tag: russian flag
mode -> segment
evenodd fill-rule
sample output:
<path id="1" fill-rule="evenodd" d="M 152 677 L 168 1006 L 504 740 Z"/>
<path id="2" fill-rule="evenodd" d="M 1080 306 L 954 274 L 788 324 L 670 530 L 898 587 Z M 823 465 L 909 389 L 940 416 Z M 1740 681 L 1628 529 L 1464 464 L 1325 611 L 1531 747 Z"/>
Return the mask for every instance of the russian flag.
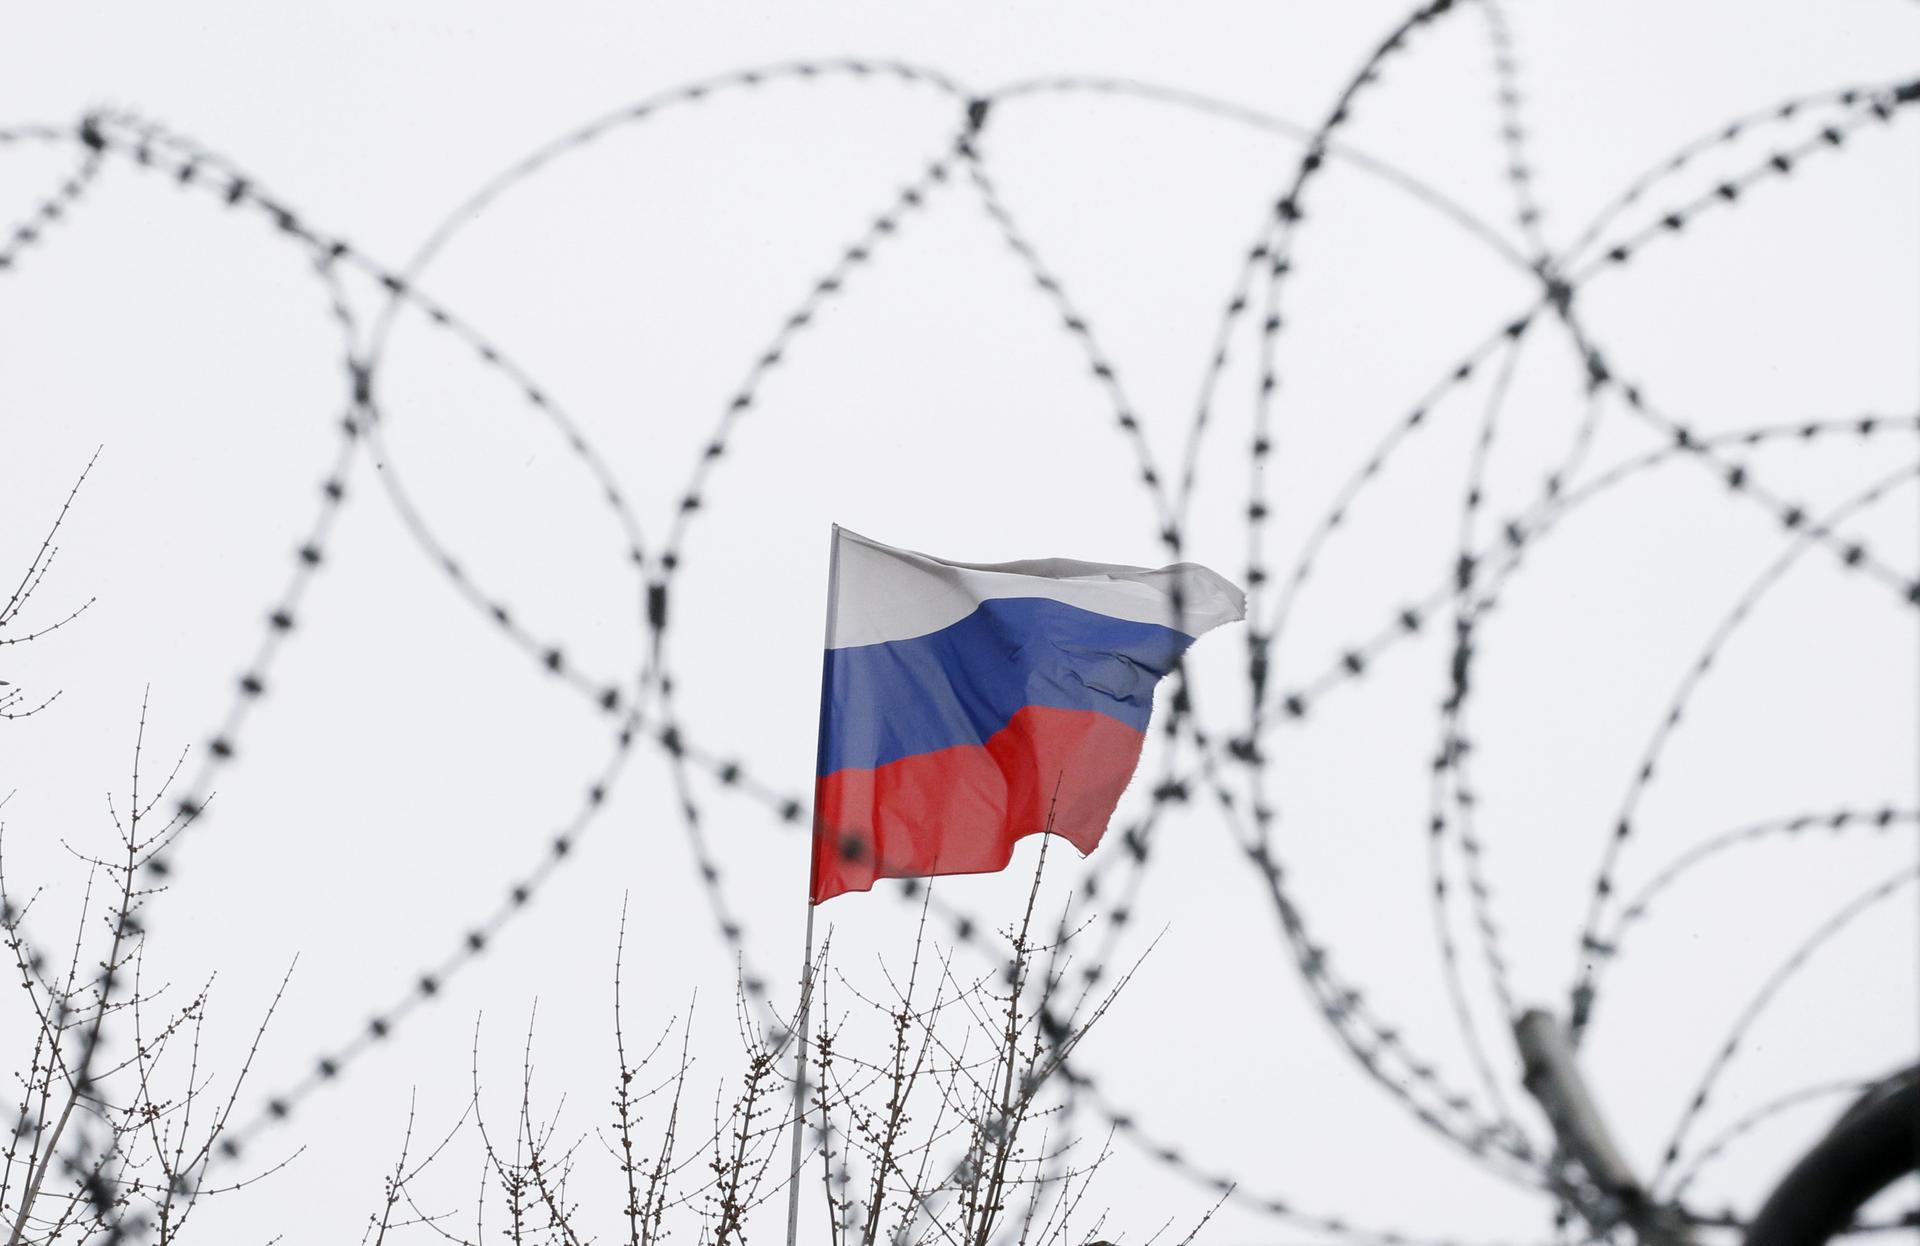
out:
<path id="1" fill-rule="evenodd" d="M 1052 559 L 986 565 L 949 562 L 882 544 L 834 527 L 810 885 L 811 902 L 871 888 L 876 879 L 997 871 L 1007 866 L 1016 839 L 1050 828 L 1087 854 L 1097 844 L 1139 761 L 1156 685 L 1200 634 L 1244 616 L 1245 594 L 1208 568 L 1186 562 L 1156 569 Z"/>

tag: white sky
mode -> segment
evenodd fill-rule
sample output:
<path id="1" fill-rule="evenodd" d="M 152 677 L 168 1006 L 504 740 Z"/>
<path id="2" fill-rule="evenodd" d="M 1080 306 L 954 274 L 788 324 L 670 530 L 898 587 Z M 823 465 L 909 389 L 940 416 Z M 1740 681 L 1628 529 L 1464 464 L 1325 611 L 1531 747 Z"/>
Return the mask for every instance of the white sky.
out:
<path id="1" fill-rule="evenodd" d="M 100 792 L 120 787 L 143 686 L 155 762 L 213 733 L 317 505 L 343 400 L 339 336 L 306 258 L 260 219 L 119 159 L 0 284 L 0 569 L 23 564 L 87 456 L 104 446 L 28 624 L 97 595 L 70 629 L 1 655 L 0 679 L 64 694 L 44 715 L 0 726 L 8 884 L 46 886 L 49 932 L 83 880 L 62 843 L 98 850 L 111 839 Z M 1201 93 L 1311 126 L 1401 8 L 1346 5 L 762 6 L 164 5 L 10 15 L 0 47 L 0 127 L 126 108 L 222 153 L 326 233 L 397 269 L 476 188 L 559 134 L 686 81 L 755 65 L 853 55 L 933 66 L 978 92 L 1041 75 L 1114 75 Z M 231 1058 L 292 958 L 300 962 L 244 1101 L 284 1088 L 391 1003 L 534 865 L 608 755 L 608 725 L 498 634 L 422 555 L 364 459 L 297 628 L 153 919 L 150 971 L 184 985 L 217 972 L 215 1056 Z M 785 793 L 809 786 L 829 522 L 956 559 L 1166 561 L 1136 464 L 1072 340 L 958 177 L 911 214 L 785 352 L 706 489 L 673 598 L 672 666 L 687 737 Z M 586 145 L 467 218 L 420 283 L 516 361 L 583 429 L 622 484 L 654 553 L 730 395 L 813 280 L 952 139 L 958 105 L 924 86 L 826 79 L 721 93 Z M 1564 1010 L 1592 876 L 1650 740 L 1712 632 L 1789 542 L 1766 512 L 1684 457 L 1597 496 L 1530 553 L 1483 633 L 1471 716 L 1476 819 L 1518 1001 Z M 1260 1196 L 1429 1240 L 1543 1241 L 1551 1208 L 1438 1142 L 1347 1061 L 1302 989 L 1267 898 L 1208 800 L 1166 823 L 1118 957 L 1158 945 L 1087 1052 L 1087 1069 L 1159 1139 Z M 286 1173 L 204 1211 L 208 1240 L 347 1241 L 373 1207 L 415 1091 L 424 1131 L 451 1124 L 465 1099 L 477 1015 L 483 1080 L 505 1095 L 535 999 L 541 1090 L 588 1131 L 610 1085 L 609 983 L 622 895 L 629 897 L 628 1004 L 654 1030 L 699 990 L 701 1076 L 731 1070 L 730 958 L 698 881 L 668 767 L 645 746 L 570 859 L 482 959 L 252 1153 L 306 1149 Z M 1911 106 L 1694 220 L 1580 291 L 1576 307 L 1617 373 L 1700 433 L 1920 413 L 1920 125 Z M 1238 263 L 1300 152 L 1289 138 L 1162 103 L 1081 92 L 998 104 L 980 146 L 1006 202 L 1112 358 L 1170 477 Z M 1635 811 L 1622 894 L 1720 830 L 1815 810 L 1916 808 L 1920 754 L 1914 614 L 1887 585 L 1817 549 L 1796 560 L 1718 657 Z M 1544 234 L 1556 247 L 1680 146 L 1793 96 L 1914 77 L 1920 7 L 1847 4 L 1509 6 Z M 1335 160 L 1310 194 L 1283 306 L 1269 563 L 1282 578 L 1339 491 L 1429 388 L 1535 297 L 1527 274 L 1382 178 Z M 1431 760 L 1448 656 L 1438 621 L 1269 739 L 1279 852 L 1333 961 L 1454 1085 L 1477 1087 L 1440 975 L 1426 844 Z M 380 379 L 390 470 L 472 575 L 588 671 L 630 673 L 645 651 L 624 539 L 575 457 L 473 354 L 410 313 L 399 320 Z M 1767 839 L 1692 872 L 1654 907 L 1609 975 L 1586 1063 L 1632 1161 L 1650 1171 L 1709 1058 L 1775 964 L 1832 911 L 1915 860 L 1911 825 Z M 1301 592 L 1276 658 L 1285 686 L 1309 681 L 1450 572 L 1470 451 L 1497 369 L 1483 366 L 1365 488 Z M 1916 909 L 1910 889 L 1847 928 L 1771 1005 L 1691 1137 L 1695 1145 L 1779 1093 L 1910 1062 L 1916 1043 Z M 1471 5 L 1410 40 L 1341 139 L 1436 189 L 1524 250 L 1506 180 L 1487 23 Z M 788 991 L 804 915 L 805 837 L 703 778 L 694 793 L 752 964 Z M 1488 524 L 1529 506 L 1586 412 L 1578 353 L 1545 321 L 1525 341 L 1487 471 Z M 1186 553 L 1242 580 L 1255 335 L 1242 329 L 1203 451 Z M 1916 460 L 1906 431 L 1778 442 L 1733 453 L 1776 494 L 1819 515 Z M 1654 188 L 1604 235 L 1620 239 L 1851 114 L 1831 107 L 1762 126 Z M 1126 1241 L 1199 1216 L 1212 1196 L 1121 1140 L 1100 1191 Z M 1831 1098 L 1777 1118 L 1699 1180 L 1702 1206 L 1746 1206 L 1840 1106 Z M 890 890 L 824 907 L 847 975 L 870 982 L 912 927 Z M 73 144 L 0 147 L 0 221 L 21 219 L 79 160 Z M 1210 636 L 1193 657 L 1208 730 L 1245 730 L 1244 639 Z M 1906 578 L 1920 574 L 1912 480 L 1842 530 Z M 1662 443 L 1613 393 L 1575 485 Z M 1013 916 L 1028 852 L 1007 877 L 945 880 L 936 893 L 994 925 Z M 1496 1060 L 1513 1063 L 1464 908 L 1455 910 L 1468 992 Z M 1230 1202 L 1207 1241 L 1299 1241 L 1315 1235 Z M 1121 845 L 1048 864 L 1060 897 Z M 1514 1074 L 1504 1092 L 1525 1127 L 1544 1136 Z M 1121 816 L 1144 809 L 1153 755 Z"/>

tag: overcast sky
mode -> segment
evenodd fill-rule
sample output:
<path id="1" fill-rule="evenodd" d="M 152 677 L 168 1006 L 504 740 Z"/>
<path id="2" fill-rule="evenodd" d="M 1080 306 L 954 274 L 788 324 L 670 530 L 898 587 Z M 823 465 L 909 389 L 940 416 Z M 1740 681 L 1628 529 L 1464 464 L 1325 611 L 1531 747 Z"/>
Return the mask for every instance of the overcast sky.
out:
<path id="1" fill-rule="evenodd" d="M 396 1004 L 546 858 L 613 756 L 613 723 L 539 657 L 551 645 L 588 686 L 631 681 L 647 657 L 643 583 L 676 550 L 667 656 L 684 739 L 749 774 L 767 801 L 692 768 L 687 791 L 647 740 L 529 905 L 423 1007 L 248 1148 L 247 1164 L 306 1149 L 272 1181 L 207 1207 L 207 1240 L 349 1241 L 377 1200 L 415 1092 L 424 1131 L 460 1116 L 477 1028 L 482 1082 L 506 1096 L 536 999 L 539 1088 L 585 1133 L 604 1115 L 615 932 L 626 897 L 628 1009 L 652 1032 L 699 994 L 699 1077 L 731 1071 L 737 956 L 790 1004 L 805 912 L 806 836 L 775 811 L 811 787 L 829 524 L 951 559 L 1170 560 L 1139 455 L 1174 489 L 1223 313 L 1315 127 L 1402 9 L 1358 4 L 776 6 L 168 5 L 13 13 L 0 40 L 0 126 L 74 127 L 90 108 L 132 113 L 217 154 L 189 184 L 120 150 L 0 281 L 0 571 L 24 566 L 81 468 L 102 448 L 21 630 L 97 599 L 70 627 L 0 655 L 0 677 L 57 703 L 0 731 L 8 886 L 44 886 L 47 935 L 64 929 L 85 875 L 64 847 L 105 848 L 145 688 L 153 768 L 192 746 L 180 783 L 218 791 L 151 914 L 149 973 L 185 986 L 217 973 L 211 1065 L 228 1068 L 290 962 L 299 963 L 241 1104 L 246 1119 Z M 1185 555 L 1258 589 L 1255 624 L 1270 629 L 1293 570 L 1313 554 L 1274 649 L 1274 694 L 1312 689 L 1304 720 L 1267 710 L 1263 790 L 1290 889 L 1337 971 L 1442 1079 L 1540 1139 L 1468 900 L 1458 831 L 1473 834 L 1515 1006 L 1566 1011 L 1595 873 L 1624 818 L 1616 899 L 1723 832 L 1806 814 L 1893 810 L 1890 826 L 1761 835 L 1680 875 L 1607 967 L 1584 1061 L 1633 1164 L 1651 1174 L 1715 1052 L 1781 961 L 1843 906 L 1916 864 L 1920 651 L 1905 586 L 1920 577 L 1920 123 L 1911 104 L 1876 119 L 1872 92 L 1920 74 L 1920 7 L 1852 0 L 1838 5 L 1508 5 L 1532 230 L 1520 224 L 1488 13 L 1470 4 L 1415 33 L 1362 94 L 1301 206 L 1280 304 L 1259 552 L 1247 535 L 1266 284 L 1262 269 L 1212 397 L 1182 530 Z M 1311 998 L 1236 824 L 1196 779 L 1194 801 L 1167 813 L 1124 928 L 1107 924 L 1130 869 L 1116 832 L 1091 860 L 1049 859 L 1049 897 L 1076 895 L 1116 966 L 1154 949 L 1085 1051 L 1086 1070 L 1152 1140 L 1240 1183 L 1207 1241 L 1318 1241 L 1263 1200 L 1426 1241 L 1543 1241 L 1551 1204 L 1440 1139 L 1349 1059 Z M 1889 1072 L 1920 1043 L 1913 887 L 1847 923 L 1763 1009 L 1682 1150 L 1800 1087 Z M 348 399 L 341 334 L 307 250 L 247 203 L 226 205 L 232 170 L 388 271 L 405 271 L 508 367 L 409 306 L 382 341 L 380 444 L 359 446 L 317 570 L 226 767 L 202 768 L 323 504 Z M 1086 355 L 957 164 L 882 231 L 760 378 L 754 365 L 822 276 L 952 148 L 968 96 L 1064 77 L 1124 79 L 1169 91 L 1038 88 L 995 101 L 976 146 L 1007 213 L 1078 311 L 1143 431 L 1133 444 Z M 1477 627 L 1465 809 L 1434 777 L 1465 495 L 1482 491 L 1468 544 L 1511 575 Z M 1199 1217 L 1214 1195 L 1122 1135 L 1096 1194 L 1127 1242 Z M 1770 1119 L 1698 1178 L 1699 1205 L 1747 1207 L 1845 1102 L 1829 1095 Z M 848 979 L 877 983 L 915 917 L 889 887 L 822 908 Z M 1246 633 L 1211 634 L 1192 654 L 1199 722 L 1216 744 L 1248 730 Z M 22 221 L 83 162 L 77 141 L 23 138 L 0 148 L 0 220 Z M 1446 929 L 1496 1087 L 1483 1086 L 1450 999 L 1427 840 L 1436 798 L 1448 818 Z M 1548 312 L 1514 345 L 1498 333 L 1540 300 L 1532 260 L 1574 247 L 1579 342 Z M 935 895 L 990 929 L 1014 917 L 1033 844 L 1005 877 L 943 880 Z M 682 85 L 753 67 L 851 57 L 923 70 L 779 75 L 685 101 Z M 1669 420 L 1700 438 L 1819 427 L 1614 471 L 1674 445 Z M 538 643 L 518 646 L 440 568 L 441 548 Z M 366 350 L 386 298 L 361 269 L 341 268 Z M 1143 814 L 1164 761 L 1157 738 L 1118 821 Z M 1588 389 L 1588 348 L 1633 392 Z M 1398 636 L 1399 611 L 1439 595 L 1427 627 Z M 656 97 L 655 112 L 548 145 Z M 1091 1100 L 1072 1119 L 1090 1140 L 1107 1132 Z M 541 167 L 473 198 L 535 152 Z M 1242 810 L 1251 776 L 1221 756 Z"/>

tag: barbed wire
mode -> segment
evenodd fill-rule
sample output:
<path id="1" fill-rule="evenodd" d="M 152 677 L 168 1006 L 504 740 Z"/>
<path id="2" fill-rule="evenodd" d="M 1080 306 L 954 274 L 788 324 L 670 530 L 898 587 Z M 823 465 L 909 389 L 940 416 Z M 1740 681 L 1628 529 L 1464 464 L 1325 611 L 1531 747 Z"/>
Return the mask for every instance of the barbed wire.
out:
<path id="1" fill-rule="evenodd" d="M 90 150 L 83 153 L 77 166 L 52 192 L 43 196 L 37 206 L 0 239 L 0 270 L 12 269 L 22 252 L 39 242 L 45 230 L 64 221 L 73 208 L 82 202 L 100 172 L 99 154 Z M 25 139 L 48 142 L 57 141 L 52 134 L 34 128 L 0 131 L 0 147 Z"/>
<path id="2" fill-rule="evenodd" d="M 664 754 L 700 881 L 722 941 L 746 967 L 749 935 L 732 907 L 691 778 L 696 769 L 793 827 L 803 823 L 808 802 L 686 734 L 669 665 L 672 587 L 738 429 L 805 332 L 932 197 L 960 179 L 1069 338 L 1132 454 L 1164 548 L 1178 556 L 1198 503 L 1200 450 L 1216 419 L 1233 346 L 1244 330 L 1255 335 L 1246 512 L 1249 712 L 1242 733 L 1208 729 L 1187 673 L 1179 671 L 1163 726 L 1168 744 L 1145 810 L 1086 874 L 1084 902 L 1118 899 L 1099 914 L 1102 952 L 1076 971 L 1093 983 L 1125 933 L 1166 815 L 1204 791 L 1272 901 L 1295 968 L 1329 1030 L 1360 1071 L 1420 1122 L 1496 1172 L 1536 1189 L 1550 1186 L 1547 1156 L 1510 1109 L 1509 1090 L 1470 1003 L 1450 907 L 1463 890 L 1496 1010 L 1509 1023 L 1519 1011 L 1476 823 L 1469 715 L 1483 622 L 1547 533 L 1611 487 L 1668 462 L 1694 462 L 1717 475 L 1731 497 L 1773 515 L 1789 548 L 1737 602 L 1685 678 L 1648 747 L 1599 864 L 1569 1002 L 1576 1040 L 1591 1024 L 1604 967 L 1651 900 L 1691 867 L 1729 850 L 1812 827 L 1811 814 L 1741 827 L 1688 851 L 1621 907 L 1613 905 L 1620 856 L 1666 745 L 1723 647 L 1790 566 L 1816 547 L 1920 606 L 1920 578 L 1887 562 L 1841 526 L 1913 476 L 1907 467 L 1819 520 L 1729 453 L 1763 444 L 1913 431 L 1920 419 L 1866 417 L 1705 434 L 1653 405 L 1587 334 L 1574 305 L 1583 288 L 1831 152 L 1920 99 L 1920 82 L 1845 88 L 1754 111 L 1686 144 L 1634 180 L 1558 252 L 1548 241 L 1520 93 L 1517 48 L 1501 6 L 1482 0 L 1517 243 L 1437 189 L 1339 137 L 1391 58 L 1457 6 L 1441 0 L 1416 8 L 1378 43 L 1312 128 L 1191 92 L 1113 78 L 1041 77 L 977 96 L 939 71 L 892 61 L 795 62 L 704 79 L 622 108 L 533 150 L 465 199 L 397 269 L 318 229 L 232 162 L 153 122 L 127 113 L 91 113 L 76 126 L 0 129 L 0 148 L 22 141 L 77 145 L 77 166 L 0 246 L 0 271 L 87 196 L 109 157 L 206 193 L 217 206 L 262 218 L 300 253 L 320 282 L 341 337 L 341 435 L 284 585 L 180 810 L 198 824 L 215 776 L 230 764 L 319 566 L 362 450 L 379 459 L 382 490 L 438 573 L 525 658 L 605 716 L 612 729 L 609 753 L 537 858 L 451 949 L 226 1140 L 230 1155 L 342 1073 L 485 951 L 575 850 L 641 740 Z M 546 387 L 481 330 L 420 288 L 430 264 L 479 209 L 614 131 L 727 92 L 832 78 L 929 88 L 956 106 L 958 126 L 781 319 L 719 415 L 655 552 L 650 552 L 619 471 Z M 1144 434 L 1149 414 L 1125 390 L 1119 363 L 1019 220 L 990 171 L 986 145 L 1013 101 L 1066 92 L 1129 98 L 1260 130 L 1304 148 L 1234 272 L 1171 485 Z M 1344 485 L 1283 576 L 1269 553 L 1273 462 L 1280 451 L 1284 302 L 1311 189 L 1332 162 L 1354 167 L 1416 200 L 1540 288 L 1427 390 Z M 1270 736 L 1308 728 L 1311 711 L 1437 621 L 1450 626 L 1450 691 L 1438 711 L 1426 838 L 1435 928 L 1452 1011 L 1479 1089 L 1463 1092 L 1375 1010 L 1364 989 L 1333 971 L 1329 944 L 1309 926 L 1276 846 Z M 383 430 L 394 413 L 378 397 L 392 332 L 404 310 L 451 338 L 557 434 L 593 481 L 622 537 L 646 658 L 635 672 L 589 671 L 499 592 L 481 584 L 415 501 Z M 1494 369 L 1462 486 L 1453 566 L 1432 587 L 1306 678 L 1282 679 L 1283 637 L 1315 568 L 1395 454 L 1422 430 L 1456 415 L 1488 368 Z M 1507 518 L 1487 518 L 1485 478 L 1516 368 L 1550 313 L 1584 361 L 1584 408 L 1569 446 L 1532 501 Z M 1067 1068 L 1071 1091 L 1151 1159 L 1295 1227 L 1388 1246 L 1433 1239 L 1311 1212 L 1150 1134 L 1083 1068 Z M 1769 127 L 1812 115 L 1813 133 L 1777 143 L 1762 160 L 1620 233 L 1612 226 L 1672 178 Z M 1578 480 L 1610 399 L 1668 444 L 1584 481 Z M 1713 1085 L 1763 1004 L 1812 954 L 1809 946 L 1792 956 L 1740 1021 L 1677 1126 L 1661 1172 L 1672 1170 Z M 1912 824 L 1916 813 L 1890 805 L 1825 814 L 1832 828 Z M 994 924 L 940 903 L 956 941 L 993 954 Z M 372 321 L 355 311 L 342 280 L 351 272 L 383 292 Z M 743 987 L 775 1024 L 780 1015 L 765 976 L 743 967 Z M 1679 1200 L 1698 1168 L 1747 1130 L 1743 1125 L 1711 1143 L 1671 1191 Z M 152 867 L 167 875 L 178 865 L 171 853 Z M 1878 903 L 1905 875 L 1869 893 Z"/>
<path id="3" fill-rule="evenodd" d="M 1763 838 L 1805 836 L 1817 830 L 1833 836 L 1848 830 L 1870 830 L 1885 833 L 1897 826 L 1920 821 L 1920 811 L 1895 808 L 1889 805 L 1874 810 L 1842 809 L 1816 814 L 1804 814 L 1757 823 L 1723 832 L 1704 841 L 1672 861 L 1623 904 L 1615 924 L 1604 942 L 1610 947 L 1617 947 L 1629 929 L 1645 919 L 1653 899 L 1677 883 L 1683 875 L 1736 847 L 1746 847 Z"/>
<path id="4" fill-rule="evenodd" d="M 1920 870 L 1908 867 L 1873 886 L 1837 910 L 1799 943 L 1781 964 L 1770 974 L 1737 1018 L 1708 1065 L 1674 1128 L 1649 1185 L 1658 1188 L 1680 1160 L 1686 1137 L 1710 1099 L 1716 1084 L 1737 1056 L 1752 1025 L 1790 980 L 1810 963 L 1817 952 L 1861 916 L 1920 878 Z"/>
<path id="5" fill-rule="evenodd" d="M 1674 1168 L 1671 1198 L 1680 1201 L 1702 1171 L 1724 1156 L 1734 1145 L 1764 1125 L 1798 1107 L 1842 1094 L 1859 1094 L 1869 1089 L 1874 1082 L 1852 1079 L 1826 1082 L 1800 1088 L 1769 1100 L 1741 1116 L 1698 1148 L 1687 1162 Z M 1738 1212 L 1729 1207 L 1717 1218 L 1730 1221 L 1738 1219 Z"/>

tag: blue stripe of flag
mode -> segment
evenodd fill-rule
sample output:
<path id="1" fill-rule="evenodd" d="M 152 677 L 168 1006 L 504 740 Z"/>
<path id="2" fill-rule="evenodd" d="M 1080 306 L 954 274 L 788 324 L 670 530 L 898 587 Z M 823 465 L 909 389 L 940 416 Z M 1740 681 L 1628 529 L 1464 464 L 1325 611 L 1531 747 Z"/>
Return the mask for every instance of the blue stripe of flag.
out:
<path id="1" fill-rule="evenodd" d="M 1000 598 L 983 602 L 971 615 L 941 630 L 907 640 L 827 651 L 820 773 L 877 766 L 938 749 L 984 743 L 1025 706 L 1101 712 L 1144 732 L 1150 720 L 1153 690 L 1194 638 L 1162 625 L 1118 619 L 1045 598 Z"/>

